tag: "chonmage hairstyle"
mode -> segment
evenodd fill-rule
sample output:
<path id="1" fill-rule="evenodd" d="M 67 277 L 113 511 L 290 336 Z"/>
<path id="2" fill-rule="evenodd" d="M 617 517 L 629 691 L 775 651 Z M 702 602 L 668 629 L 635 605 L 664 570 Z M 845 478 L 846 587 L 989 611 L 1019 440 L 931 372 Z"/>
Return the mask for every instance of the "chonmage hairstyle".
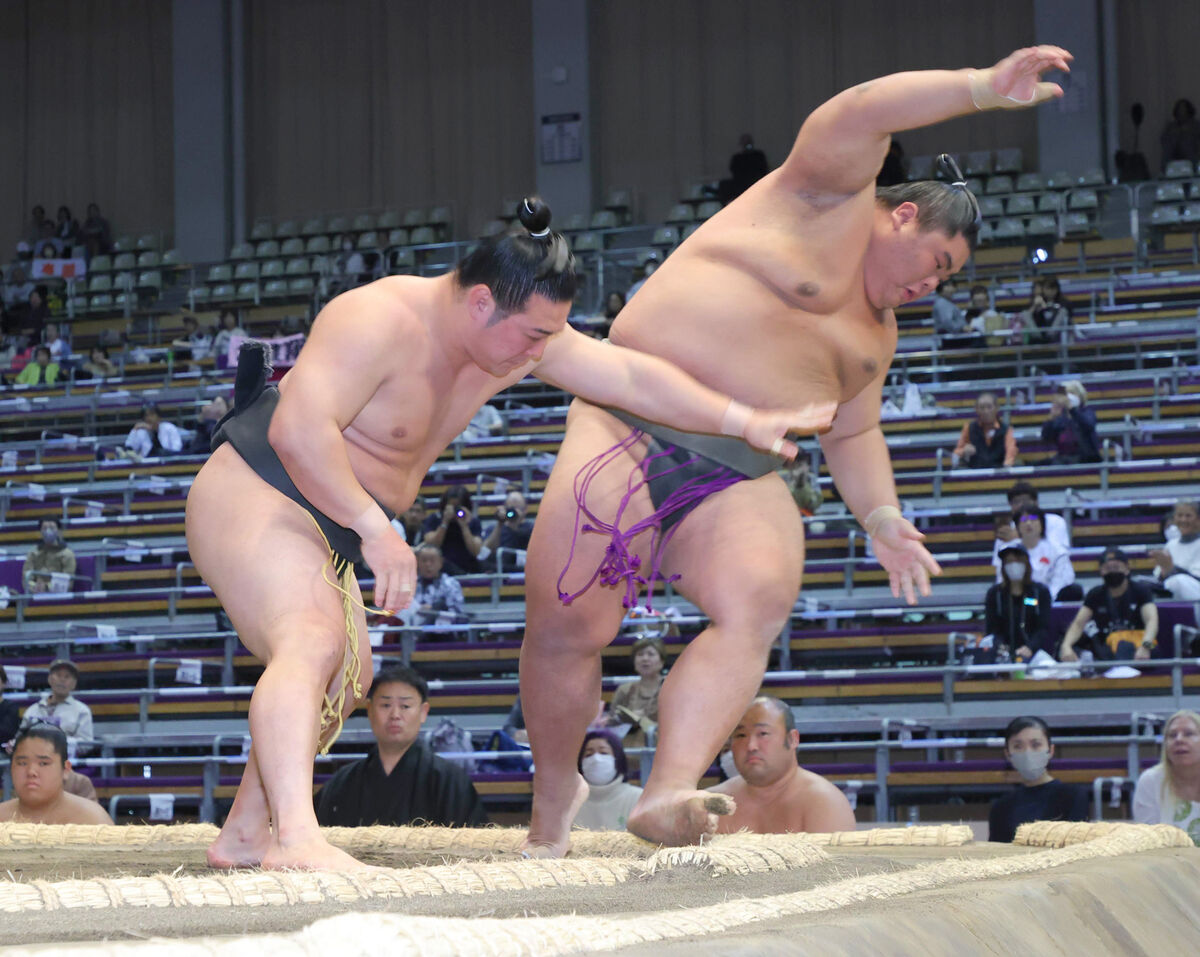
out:
<path id="1" fill-rule="evenodd" d="M 917 222 L 922 231 L 941 230 L 952 238 L 960 234 L 964 236 L 971 251 L 977 247 L 981 213 L 977 199 L 967 187 L 957 163 L 947 154 L 941 154 L 937 159 L 938 174 L 949 181 L 929 180 L 903 183 L 876 189 L 876 202 L 888 209 L 893 209 L 908 201 L 918 207 Z"/>
<path id="2" fill-rule="evenodd" d="M 499 318 L 521 310 L 532 294 L 538 294 L 554 302 L 568 302 L 574 299 L 577 287 L 574 258 L 566 238 L 550 229 L 551 209 L 537 197 L 527 197 L 518 207 L 519 224 L 498 235 L 480 240 L 479 244 L 458 266 L 455 272 L 457 284 L 464 289 L 481 283 L 489 288 L 500 312 Z"/>
<path id="3" fill-rule="evenodd" d="M 40 739 L 50 742 L 63 763 L 68 760 L 68 742 L 65 734 L 59 727 L 43 722 L 35 722 L 21 730 L 16 736 L 13 743 L 13 752 L 14 756 L 18 746 L 26 739 Z"/>

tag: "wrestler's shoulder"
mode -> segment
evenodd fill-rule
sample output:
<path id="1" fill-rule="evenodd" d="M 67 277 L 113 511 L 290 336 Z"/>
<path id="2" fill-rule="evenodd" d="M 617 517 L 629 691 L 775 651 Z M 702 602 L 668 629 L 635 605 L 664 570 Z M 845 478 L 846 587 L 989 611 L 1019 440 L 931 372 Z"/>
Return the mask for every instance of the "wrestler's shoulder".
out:
<path id="1" fill-rule="evenodd" d="M 429 281 L 420 277 L 404 276 L 385 277 L 344 292 L 331 301 L 330 306 L 336 305 L 338 313 L 365 318 L 396 333 L 423 333 L 427 330 L 421 316 L 427 309 L 426 299 L 428 294 L 425 284 Z"/>

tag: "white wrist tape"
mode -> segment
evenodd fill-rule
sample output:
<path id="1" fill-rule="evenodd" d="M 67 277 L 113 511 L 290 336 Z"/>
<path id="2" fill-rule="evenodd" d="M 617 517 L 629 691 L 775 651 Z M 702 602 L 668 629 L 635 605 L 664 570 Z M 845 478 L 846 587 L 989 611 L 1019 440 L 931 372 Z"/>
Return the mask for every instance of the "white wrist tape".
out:
<path id="1" fill-rule="evenodd" d="M 1016 109 L 1028 107 L 1036 101 L 1037 97 L 1036 91 L 1027 101 L 996 93 L 991 84 L 991 70 L 984 71 L 968 71 L 968 78 L 970 94 L 973 103 L 978 110 L 1003 109 Z"/>
<path id="2" fill-rule="evenodd" d="M 903 517 L 899 508 L 891 505 L 883 505 L 876 508 L 869 513 L 863 522 L 863 527 L 869 536 L 874 537 L 879 527 L 887 520 Z"/>
<path id="3" fill-rule="evenodd" d="M 731 398 L 724 414 L 721 425 L 721 432 L 726 435 L 742 438 L 753 410 L 744 404 Z"/>
<path id="4" fill-rule="evenodd" d="M 385 514 L 379 505 L 373 502 L 370 506 L 361 513 L 349 526 L 361 539 L 365 541 L 387 530 L 391 527 Z"/>

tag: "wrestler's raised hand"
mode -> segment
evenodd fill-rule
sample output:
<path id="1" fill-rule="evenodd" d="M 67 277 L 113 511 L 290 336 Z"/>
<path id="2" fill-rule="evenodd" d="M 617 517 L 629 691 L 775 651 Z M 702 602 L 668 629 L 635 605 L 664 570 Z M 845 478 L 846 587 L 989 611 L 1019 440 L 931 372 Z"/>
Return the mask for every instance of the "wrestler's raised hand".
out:
<path id="1" fill-rule="evenodd" d="M 363 558 L 375 576 L 374 605 L 391 615 L 408 606 L 414 594 L 416 579 L 416 563 L 413 551 L 391 524 L 378 505 L 372 505 L 350 526 L 360 537 Z"/>
<path id="2" fill-rule="evenodd" d="M 971 96 L 978 109 L 1017 109 L 1029 107 L 1063 95 L 1060 84 L 1041 81 L 1041 75 L 1050 70 L 1069 72 L 1073 56 L 1063 48 L 1051 44 L 1019 49 L 989 69 L 972 71 L 969 75 Z"/>
<path id="3" fill-rule="evenodd" d="M 800 452 L 798 446 L 786 437 L 790 434 L 816 434 L 829 430 L 837 410 L 838 402 L 830 400 L 811 403 L 798 409 L 782 410 L 753 409 L 750 413 L 741 434 L 749 444 L 761 450 L 770 452 L 790 461 Z"/>
<path id="4" fill-rule="evenodd" d="M 901 517 L 891 517 L 880 522 L 871 538 L 875 556 L 884 569 L 888 572 L 893 596 L 899 598 L 902 593 L 909 606 L 917 603 L 916 593 L 927 597 L 930 593 L 930 575 L 940 575 L 942 570 L 937 562 L 921 542 L 926 537 L 907 520 Z"/>

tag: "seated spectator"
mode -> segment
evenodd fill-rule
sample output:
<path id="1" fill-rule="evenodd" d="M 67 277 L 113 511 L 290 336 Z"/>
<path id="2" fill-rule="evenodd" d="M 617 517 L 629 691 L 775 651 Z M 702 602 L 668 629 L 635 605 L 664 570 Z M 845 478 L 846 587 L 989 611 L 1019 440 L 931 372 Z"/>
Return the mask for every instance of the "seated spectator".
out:
<path id="1" fill-rule="evenodd" d="M 50 350 L 51 360 L 56 363 L 70 354 L 70 349 L 65 339 L 60 336 L 58 324 L 54 323 L 45 323 L 41 344 Z M 35 295 L 41 296 L 40 290 L 46 287 L 38 287 L 35 291 Z"/>
<path id="2" fill-rule="evenodd" d="M 989 842 L 1012 843 L 1019 825 L 1035 821 L 1089 821 L 1088 793 L 1083 787 L 1058 781 L 1048 773 L 1047 766 L 1055 751 L 1048 726 L 1041 718 L 1028 716 L 1015 718 L 1005 730 L 1004 756 L 1021 777 L 1021 786 L 993 803 L 989 815 Z"/>
<path id="3" fill-rule="evenodd" d="M 483 543 L 481 521 L 472 512 L 472 497 L 466 486 L 451 486 L 442 494 L 437 513 L 428 515 L 423 526 L 423 542 L 436 546 L 440 549 L 449 573 L 455 575 L 474 574 L 480 571 L 477 557 Z"/>
<path id="4" fill-rule="evenodd" d="M 13 750 L 11 770 L 15 798 L 0 804 L 0 822 L 14 822 L 48 824 L 113 824 L 112 820 L 98 803 L 68 792 L 65 788 L 66 779 L 72 775 L 66 737 L 57 728 L 40 725 L 23 730 L 18 734 Z"/>
<path id="5" fill-rule="evenodd" d="M 718 817 L 717 833 L 733 833 L 743 829 L 756 833 L 823 833 L 854 830 L 856 825 L 854 813 L 845 795 L 834 785 L 820 776 L 799 766 L 796 753 L 800 738 L 791 708 L 776 697 L 759 696 L 742 716 L 732 735 L 731 748 L 737 775 L 708 789 L 731 796 L 737 805 L 732 815 Z"/>
<path id="6" fill-rule="evenodd" d="M 77 370 L 75 374 L 77 379 L 102 379 L 119 377 L 120 373 L 118 366 L 110 359 L 108 349 L 103 346 L 98 345 L 92 347 L 88 358 Z"/>
<path id="7" fill-rule="evenodd" d="M 1184 830 L 1196 845 L 1200 846 L 1200 714 L 1191 710 L 1180 710 L 1171 716 L 1164 725 L 1162 751 L 1159 763 L 1142 773 L 1138 779 L 1133 796 L 1133 820 L 1145 824 L 1169 824 Z"/>
<path id="8" fill-rule="evenodd" d="M 664 678 L 666 659 L 666 646 L 659 637 L 645 636 L 636 641 L 631 650 L 631 657 L 634 670 L 639 680 L 623 683 L 614 691 L 606 717 L 606 725 L 615 726 L 633 723 L 644 731 L 658 722 L 659 695 Z"/>
<path id="9" fill-rule="evenodd" d="M 55 228 L 55 237 L 64 248 L 74 247 L 79 240 L 81 230 L 78 221 L 73 217 L 69 208 L 65 205 L 59 207 L 57 213 L 57 222 Z"/>
<path id="10" fill-rule="evenodd" d="M 34 206 L 31 211 L 31 216 L 27 221 L 27 225 L 22 239 L 32 248 L 36 245 L 37 241 L 41 237 L 43 224 L 46 220 L 46 215 L 44 207 L 39 204 Z"/>
<path id="11" fill-rule="evenodd" d="M 1033 580 L 1047 587 L 1053 600 L 1075 600 L 1082 596 L 1082 589 L 1075 584 L 1075 575 L 1069 552 L 1044 535 L 1045 515 L 1036 506 L 1023 508 L 1016 517 L 1017 541 L 1027 552 Z M 993 563 L 997 569 L 997 581 L 1002 577 L 998 549 Z"/>
<path id="12" fill-rule="evenodd" d="M 614 291 L 606 297 L 603 317 L 610 323 L 620 312 L 624 308 L 626 301 L 624 294 Z"/>
<path id="13" fill-rule="evenodd" d="M 89 707 L 73 695 L 78 679 L 78 670 L 74 663 L 66 659 L 57 659 L 50 665 L 48 679 L 51 690 L 34 703 L 27 707 L 22 717 L 21 729 L 26 729 L 40 722 L 60 729 L 67 737 L 68 749 L 72 755 L 80 745 L 90 745 L 94 740 L 92 714 Z"/>
<path id="14" fill-rule="evenodd" d="M 410 506 L 399 518 L 405 541 L 414 544 L 419 544 L 422 539 L 422 527 L 428 514 L 424 500 L 417 496 Z M 392 520 L 395 526 L 396 520 Z"/>
<path id="15" fill-rule="evenodd" d="M 743 133 L 739 140 L 739 148 L 732 155 L 729 162 L 730 178 L 720 180 L 717 195 L 722 204 L 728 204 L 769 172 L 769 164 L 764 152 L 755 146 L 751 134 Z"/>
<path id="16" fill-rule="evenodd" d="M 987 287 L 981 284 L 976 284 L 971 287 L 969 304 L 964 313 L 970 329 L 987 337 L 989 342 L 998 343 L 1005 339 L 1010 329 L 1010 319 L 992 307 Z"/>
<path id="17" fill-rule="evenodd" d="M 416 590 L 411 605 L 413 623 L 424 626 L 462 621 L 466 616 L 464 596 L 459 582 L 443 571 L 443 560 L 441 550 L 435 545 L 425 544 L 416 548 L 417 578 Z"/>
<path id="18" fill-rule="evenodd" d="M 9 275 L 9 279 L 4 289 L 3 305 L 10 318 L 10 322 L 23 320 L 28 309 L 30 294 L 35 291 L 35 286 L 27 277 L 23 267 L 19 265 L 13 267 Z"/>
<path id="19" fill-rule="evenodd" d="M 425 679 L 408 667 L 386 666 L 376 675 L 368 693 L 367 715 L 375 741 L 365 758 L 340 768 L 320 790 L 316 799 L 317 819 L 322 826 L 405 826 L 420 823 L 442 826 L 480 826 L 487 823 L 486 812 L 466 770 L 434 753 L 421 737 L 421 729 L 429 713 L 428 691 Z"/>
<path id="20" fill-rule="evenodd" d="M 1173 106 L 1171 118 L 1164 126 L 1160 138 L 1162 171 L 1165 172 L 1168 164 L 1174 160 L 1186 160 L 1194 167 L 1200 159 L 1200 122 L 1196 121 L 1196 108 L 1188 98 L 1178 98 Z"/>
<path id="21" fill-rule="evenodd" d="M 1079 381 L 1069 381 L 1062 384 L 1052 400 L 1051 411 L 1041 430 L 1042 440 L 1055 448 L 1055 454 L 1049 459 L 1049 464 L 1076 464 L 1100 461 L 1100 443 L 1096 428 L 1096 417 L 1094 411 L 1087 407 L 1087 392 Z"/>
<path id="22" fill-rule="evenodd" d="M 1173 599 L 1181 601 L 1200 601 L 1200 513 L 1194 501 L 1179 501 L 1174 508 L 1172 522 L 1179 534 L 1177 538 L 1168 541 L 1162 549 L 1152 549 L 1149 554 L 1155 564 L 1155 576 L 1171 594 Z"/>
<path id="23" fill-rule="evenodd" d="M 811 472 L 810 460 L 806 455 L 800 455 L 789 465 L 783 467 L 779 472 L 788 488 L 802 515 L 813 515 L 823 502 L 823 494 L 816 478 Z"/>
<path id="24" fill-rule="evenodd" d="M 178 427 L 163 418 L 157 405 L 150 404 L 143 407 L 143 418 L 133 426 L 124 443 L 125 448 L 142 458 L 181 453 L 183 445 L 182 435 Z"/>
<path id="25" fill-rule="evenodd" d="M 183 321 L 184 329 L 182 334 L 171 343 L 176 359 L 193 363 L 197 363 L 210 357 L 213 350 L 213 338 L 207 330 L 199 326 L 198 320 L 192 315 L 183 315 Z"/>
<path id="26" fill-rule="evenodd" d="M 195 433 L 186 450 L 190 454 L 208 454 L 211 449 L 211 440 L 219 421 L 229 412 L 229 404 L 223 396 L 216 396 L 212 401 L 204 405 L 199 411 L 195 424 Z"/>
<path id="27" fill-rule="evenodd" d="M 458 436 L 457 440 L 468 442 L 478 442 L 503 433 L 504 421 L 498 410 L 489 403 L 485 403 L 473 416 L 465 430 Z"/>
<path id="28" fill-rule="evenodd" d="M 1129 578 L 1129 559 L 1119 547 L 1108 547 L 1100 557 L 1099 568 L 1104 584 L 1090 590 L 1064 636 L 1060 657 L 1061 661 L 1078 661 L 1076 645 L 1081 643 L 1090 648 L 1096 660 L 1111 660 L 1148 659 L 1157 641 L 1158 615 L 1150 587 Z"/>
<path id="29" fill-rule="evenodd" d="M 59 364 L 52 361 L 50 349 L 45 346 L 38 346 L 34 351 L 34 361 L 26 365 L 16 377 L 16 383 L 26 385 L 52 385 L 56 384 L 61 373 Z"/>
<path id="30" fill-rule="evenodd" d="M 51 315 L 48 286 L 38 283 L 30 293 L 28 299 L 28 309 L 22 322 L 22 332 L 30 337 L 30 342 L 43 342 L 51 348 L 52 358 L 55 362 L 68 352 L 65 341 L 59 339 L 60 345 L 57 350 L 51 342 L 46 341 Z M 57 326 L 55 329 L 57 339 Z"/>
<path id="31" fill-rule="evenodd" d="M 3 698 L 3 692 L 7 684 L 8 677 L 4 667 L 0 664 L 0 749 L 6 749 L 16 735 L 20 722 L 19 710 L 16 704 Z"/>
<path id="32" fill-rule="evenodd" d="M 990 588 L 985 599 L 985 626 L 988 634 L 993 636 L 993 647 L 998 654 L 1005 649 L 1013 659 L 1028 661 L 1041 649 L 1052 655 L 1054 648 L 1048 632 L 1051 619 L 1051 596 L 1046 586 L 1033 580 L 1028 554 L 1022 545 L 1015 543 L 1006 546 L 999 552 L 1001 581 Z"/>
<path id="33" fill-rule="evenodd" d="M 1064 333 L 1069 333 L 1071 326 L 1071 315 L 1069 306 L 1064 299 L 1058 279 L 1049 277 L 1041 281 L 1040 292 L 1035 281 L 1033 297 L 1029 306 L 1021 315 L 1022 325 L 1028 342 L 1039 343 L 1059 343 Z"/>
<path id="34" fill-rule="evenodd" d="M 642 789 L 627 782 L 627 758 L 619 738 L 610 730 L 594 728 L 587 732 L 578 757 L 578 769 L 588 784 L 588 796 L 574 818 L 573 826 L 593 830 L 625 831 L 629 815 L 642 793 Z"/>
<path id="35" fill-rule="evenodd" d="M 1011 467 L 1015 463 L 1018 450 L 1012 428 L 998 420 L 996 395 L 990 392 L 983 392 L 976 399 L 976 419 L 964 425 L 952 457 L 952 465 L 978 469 L 987 468 Z"/>
<path id="36" fill-rule="evenodd" d="M 27 553 L 22 570 L 22 579 L 27 593 L 41 593 L 49 591 L 68 591 L 77 566 L 76 556 L 71 548 L 65 544 L 58 522 L 53 519 L 45 519 L 40 524 L 40 541 Z"/>
<path id="37" fill-rule="evenodd" d="M 98 254 L 106 254 L 111 252 L 112 248 L 111 228 L 108 221 L 103 217 L 97 204 L 92 203 L 87 206 L 87 214 L 80 231 L 89 259 Z"/>
<path id="38" fill-rule="evenodd" d="M 951 300 L 957 289 L 955 282 L 950 278 L 938 284 L 933 304 L 933 327 L 942 348 L 969 348 L 982 344 L 982 338 L 969 329 L 965 313 Z"/>
<path id="39" fill-rule="evenodd" d="M 249 338 L 247 331 L 242 328 L 234 311 L 230 309 L 224 309 L 219 313 L 218 328 L 213 340 L 212 349 L 217 369 L 223 369 L 232 364 L 236 366 L 236 359 L 230 364 L 228 354 L 231 341 L 235 338 Z"/>
<path id="40" fill-rule="evenodd" d="M 523 566 L 524 562 L 512 554 L 506 554 L 502 557 L 497 554 L 498 549 L 526 551 L 528 547 L 533 528 L 533 521 L 526 518 L 527 506 L 524 496 L 518 491 L 510 491 L 503 505 L 497 511 L 497 519 L 483 540 L 483 546 L 479 554 L 481 560 L 487 561 L 490 567 L 510 571 Z"/>
<path id="41" fill-rule="evenodd" d="M 630 286 L 626 293 L 625 297 L 627 303 L 640 290 L 646 281 L 653 273 L 656 269 L 658 265 L 657 254 L 651 253 L 643 259 L 641 277 Z"/>
<path id="42" fill-rule="evenodd" d="M 998 522 L 994 550 L 994 559 L 998 556 L 999 550 L 1004 544 L 1017 540 L 1016 518 L 1023 510 L 1031 507 L 1039 509 L 1038 492 L 1029 482 L 1023 480 L 1015 483 L 1007 494 L 1007 498 L 1011 515 L 1011 521 L 1007 523 Z M 1071 546 L 1069 528 L 1065 519 L 1058 514 L 1042 511 L 1045 536 L 1068 552 Z"/>

